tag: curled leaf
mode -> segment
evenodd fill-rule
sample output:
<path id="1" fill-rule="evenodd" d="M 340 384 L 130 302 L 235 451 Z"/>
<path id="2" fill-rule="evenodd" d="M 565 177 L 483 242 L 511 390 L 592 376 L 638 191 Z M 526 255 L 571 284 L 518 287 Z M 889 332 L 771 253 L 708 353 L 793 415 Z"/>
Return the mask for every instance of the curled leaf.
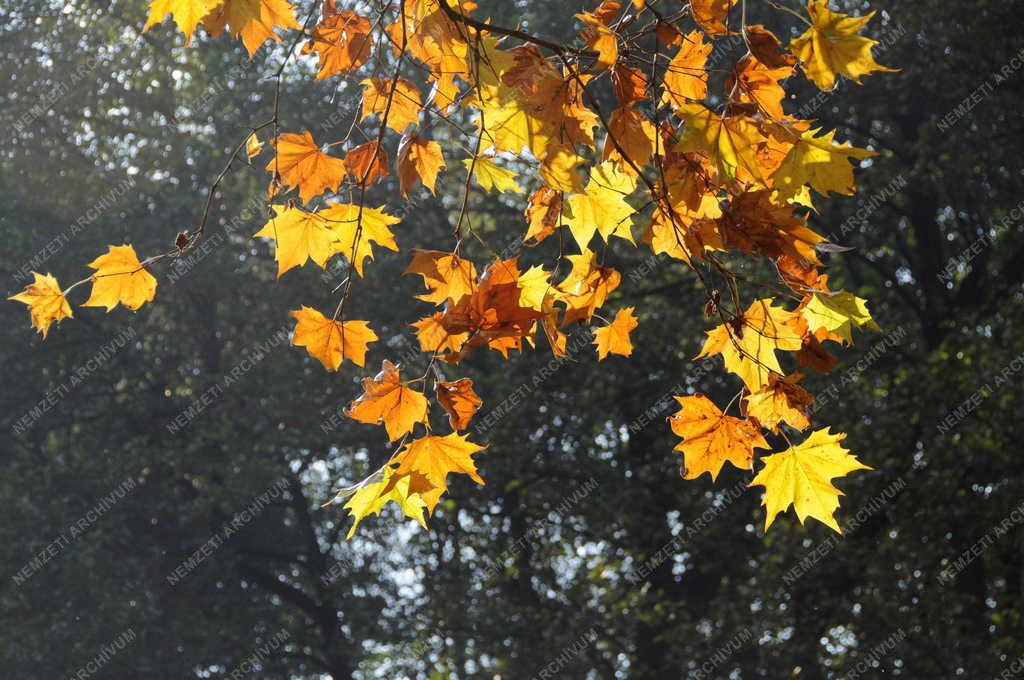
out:
<path id="1" fill-rule="evenodd" d="M 45 338 L 52 323 L 73 316 L 71 308 L 62 291 L 56 279 L 49 273 L 44 275 L 33 271 L 34 282 L 28 285 L 23 292 L 9 297 L 8 299 L 26 304 L 29 308 L 32 326 Z"/>

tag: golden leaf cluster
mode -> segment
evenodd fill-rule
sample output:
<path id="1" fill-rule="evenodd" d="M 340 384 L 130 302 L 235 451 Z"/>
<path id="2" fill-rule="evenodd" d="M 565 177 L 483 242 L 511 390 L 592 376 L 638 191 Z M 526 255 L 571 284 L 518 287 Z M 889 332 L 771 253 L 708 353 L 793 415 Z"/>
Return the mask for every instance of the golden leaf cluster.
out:
<path id="1" fill-rule="evenodd" d="M 644 325 L 644 311 L 621 303 L 622 274 L 605 260 L 611 249 L 643 248 L 697 274 L 706 287 L 705 315 L 716 319 L 698 357 L 718 357 L 743 386 L 725 411 L 700 394 L 677 395 L 680 411 L 671 418 L 686 479 L 719 475 L 725 464 L 757 473 L 751 484 L 765 486 L 766 527 L 791 504 L 802 522 L 809 515 L 838 530 L 835 514 L 840 493 L 831 480 L 865 467 L 839 445 L 845 435 L 821 429 L 773 454 L 769 438 L 810 430 L 813 399 L 795 368 L 826 373 L 836 363 L 826 344 L 849 345 L 856 331 L 879 330 L 864 300 L 847 291 L 830 289 L 820 256 L 829 244 L 812 226 L 814 196 L 854 193 L 854 164 L 877 155 L 793 115 L 786 83 L 800 73 L 824 91 L 844 77 L 858 83 L 869 73 L 893 70 L 874 62 L 872 40 L 862 34 L 873 14 L 856 17 L 829 10 L 825 0 L 808 0 L 804 32 L 786 45 L 767 27 L 747 24 L 735 0 L 688 0 L 686 10 L 668 19 L 646 3 L 604 0 L 577 14 L 578 34 L 560 43 L 476 17 L 474 2 L 415 0 L 381 6 L 325 0 L 302 28 L 290 0 L 152 0 L 145 30 L 170 15 L 189 43 L 200 24 L 211 37 L 226 33 L 241 40 L 249 54 L 295 30 L 305 30 L 284 58 L 308 60 L 317 80 L 335 80 L 360 93 L 361 107 L 346 137 L 316 140 L 308 128 L 282 133 L 276 102 L 272 121 L 251 128 L 224 170 L 269 152 L 268 220 L 254 235 L 273 243 L 278 276 L 310 263 L 325 269 L 335 255 L 349 267 L 330 316 L 304 303 L 294 312 L 293 343 L 331 372 L 346 361 L 361 368 L 378 336 L 367 320 L 347 318 L 347 302 L 369 263 L 415 231 L 397 227 L 406 212 L 378 197 L 411 202 L 428 192 L 453 210 L 450 242 L 408 248 L 406 272 L 428 309 L 410 324 L 429 363 L 425 374 L 411 378 L 387 359 L 344 413 L 359 424 L 379 425 L 396 450 L 372 475 L 337 495 L 358 523 L 392 501 L 421 524 L 433 512 L 453 473 L 483 484 L 472 456 L 483 448 L 463 434 L 483 403 L 469 377 L 446 379 L 439 367 L 454 370 L 482 348 L 505 356 L 546 345 L 555 356 L 565 356 L 569 327 L 591 326 L 598 362 L 647 349 L 634 336 Z M 82 283 L 93 283 L 86 306 L 138 308 L 155 297 L 154 263 L 176 259 L 202 237 L 209 203 L 197 228 L 178 234 L 174 250 L 140 261 L 131 245 L 115 246 L 92 262 L 93 274 L 63 291 L 52 275 L 35 273 L 34 282 L 12 299 L 28 305 L 33 326 L 43 334 L 73 311 L 66 294 Z M 478 205 L 517 205 L 524 213 L 523 243 L 560 243 L 556 263 L 524 264 L 487 245 L 474 214 Z M 734 257 L 765 261 L 778 276 L 769 294 L 746 292 L 728 264 Z M 741 36 L 744 52 L 719 65 L 716 48 L 732 36 Z M 495 256 L 475 262 L 467 243 L 480 242 Z M 430 405 L 452 432 L 434 434 Z"/>

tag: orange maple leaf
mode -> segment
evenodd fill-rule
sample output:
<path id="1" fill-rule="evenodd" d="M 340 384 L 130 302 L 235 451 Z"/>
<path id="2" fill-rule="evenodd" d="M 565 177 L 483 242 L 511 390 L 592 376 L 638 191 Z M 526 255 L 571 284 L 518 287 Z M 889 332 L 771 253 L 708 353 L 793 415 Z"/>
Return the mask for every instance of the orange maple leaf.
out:
<path id="1" fill-rule="evenodd" d="M 818 263 L 816 245 L 825 241 L 824 237 L 811 230 L 804 219 L 795 215 L 793 205 L 775 205 L 771 199 L 771 192 L 767 190 L 746 192 L 734 197 L 717 223 L 724 247 L 733 248 L 748 254 L 761 254 L 771 258 L 785 256 L 813 263 Z"/>
<path id="2" fill-rule="evenodd" d="M 282 39 L 274 29 L 302 29 L 295 17 L 295 7 L 286 0 L 227 0 L 203 19 L 204 29 L 212 36 L 217 36 L 227 30 L 236 38 L 240 36 L 251 58 L 267 39 L 280 43 Z"/>
<path id="3" fill-rule="evenodd" d="M 535 245 L 554 233 L 557 228 L 561 224 L 562 210 L 562 193 L 543 184 L 529 197 L 525 211 L 528 228 L 523 240 L 528 242 L 532 238 Z"/>
<path id="4" fill-rule="evenodd" d="M 416 423 L 426 421 L 428 402 L 422 393 L 409 387 L 401 381 L 399 367 L 384 359 L 380 373 L 372 378 L 365 378 L 362 382 L 364 393 L 345 411 L 346 415 L 360 422 L 371 424 L 383 423 L 389 440 L 393 441 L 412 431 Z"/>
<path id="5" fill-rule="evenodd" d="M 418 295 L 417 299 L 438 304 L 442 304 L 449 300 L 456 304 L 475 290 L 476 269 L 472 262 L 453 253 L 414 249 L 413 258 L 403 274 L 418 274 L 423 278 L 424 284 L 430 293 Z"/>
<path id="6" fill-rule="evenodd" d="M 418 180 L 433 194 L 436 194 L 435 187 L 437 176 L 441 170 L 446 166 L 440 145 L 434 141 L 428 140 L 418 135 L 406 133 L 402 138 L 399 144 L 397 155 L 397 172 L 400 182 L 400 190 L 403 196 L 407 196 L 409 190 Z"/>
<path id="7" fill-rule="evenodd" d="M 474 292 L 456 304 L 449 303 L 442 318 L 442 324 L 451 334 L 468 333 L 468 337 L 460 352 L 464 353 L 475 347 L 485 345 L 500 352 L 507 358 L 509 349 L 521 350 L 523 338 L 531 337 L 537 321 L 544 317 L 544 313 L 524 303 L 522 299 L 523 290 L 516 258 L 497 260 L 487 267 L 482 274 Z M 455 360 L 461 357 L 450 357 Z"/>
<path id="8" fill-rule="evenodd" d="M 816 371 L 820 373 L 828 373 L 834 368 L 838 361 L 838 359 L 827 351 L 819 340 L 816 339 L 812 334 L 803 339 L 801 347 L 796 353 L 794 357 L 796 361 L 799 365 Z"/>
<path id="9" fill-rule="evenodd" d="M 300 134 L 288 133 L 282 134 L 274 145 L 276 150 L 275 157 L 268 162 L 266 169 L 280 179 L 283 184 L 290 187 L 298 187 L 301 199 L 306 202 L 328 189 L 336 191 L 346 171 L 342 160 L 321 152 L 308 130 Z"/>
<path id="10" fill-rule="evenodd" d="M 760 112 L 768 118 L 784 118 L 782 102 L 786 94 L 779 81 L 790 77 L 794 70 L 792 66 L 784 65 L 772 69 L 751 55 L 747 55 L 736 64 L 725 84 L 726 91 L 732 91 L 735 85 L 736 90 L 734 101 L 755 104 Z"/>
<path id="11" fill-rule="evenodd" d="M 451 333 L 444 327 L 444 312 L 439 311 L 432 315 L 421 319 L 411 325 L 417 329 L 417 336 L 422 352 L 459 352 L 469 336 L 468 332 L 458 333 Z"/>
<path id="12" fill-rule="evenodd" d="M 616 64 L 611 75 L 613 90 L 620 106 L 629 106 L 638 102 L 646 97 L 647 77 L 638 69 L 620 64 Z"/>
<path id="13" fill-rule="evenodd" d="M 797 61 L 796 55 L 786 52 L 776 35 L 761 24 L 747 25 L 746 31 L 749 48 L 754 58 L 768 68 L 772 69 L 795 65 Z"/>
<path id="14" fill-rule="evenodd" d="M 725 415 L 711 400 L 702 395 L 675 397 L 681 409 L 669 418 L 673 432 L 684 439 L 674 448 L 684 454 L 684 479 L 694 479 L 707 471 L 715 482 L 726 460 L 743 471 L 752 469 L 754 448 L 770 449 L 757 427 L 752 421 Z"/>
<path id="15" fill-rule="evenodd" d="M 596 329 L 594 333 L 595 337 L 593 343 L 597 348 L 599 361 L 603 360 L 610 353 L 630 357 L 633 350 L 633 346 L 630 340 L 630 334 L 638 325 L 638 321 L 633 314 L 635 307 L 627 307 L 618 311 L 614 320 L 606 326 Z"/>
<path id="16" fill-rule="evenodd" d="M 580 37 L 597 55 L 594 66 L 600 69 L 609 69 L 618 61 L 618 52 L 617 37 L 614 31 L 609 28 L 606 20 L 614 19 L 614 13 L 618 8 L 618 2 L 606 2 L 601 5 L 606 11 L 602 14 L 586 12 L 578 13 L 574 16 L 584 24 L 580 32 Z M 611 12 L 606 10 L 614 4 L 615 10 Z"/>
<path id="17" fill-rule="evenodd" d="M 462 378 L 453 382 L 443 381 L 438 381 L 435 386 L 435 393 L 439 403 L 448 414 L 450 424 L 453 430 L 460 431 L 467 428 L 470 421 L 482 404 L 482 399 L 474 392 L 472 380 L 468 378 Z"/>
<path id="18" fill-rule="evenodd" d="M 772 375 L 768 384 L 758 391 L 745 397 L 747 415 L 754 418 L 764 427 L 776 432 L 780 423 L 784 422 L 798 430 L 806 429 L 810 424 L 808 410 L 814 400 L 813 396 L 798 383 L 805 377 L 798 372 L 784 377 Z"/>
<path id="19" fill-rule="evenodd" d="M 409 125 L 417 124 L 419 111 L 422 107 L 420 92 L 414 84 L 407 80 L 400 78 L 394 80 L 383 78 L 369 78 L 362 81 L 363 91 L 362 112 L 361 121 L 375 114 L 387 115 L 386 125 L 401 135 Z"/>
<path id="20" fill-rule="evenodd" d="M 714 36 L 727 34 L 729 30 L 724 22 L 736 0 L 691 0 L 690 4 L 694 19 L 708 35 Z"/>
<path id="21" fill-rule="evenodd" d="M 708 72 L 705 68 L 706 60 L 714 45 L 704 42 L 702 34 L 695 31 L 684 37 L 680 48 L 668 64 L 663 80 L 664 93 L 662 99 L 662 103 L 671 105 L 676 108 L 684 106 L 692 102 L 704 99 L 707 93 Z"/>
<path id="22" fill-rule="evenodd" d="M 604 143 L 603 160 L 611 159 L 617 161 L 621 170 L 625 172 L 633 172 L 632 166 L 642 167 L 647 164 L 655 150 L 656 132 L 654 125 L 646 115 L 632 108 L 622 107 L 612 112 L 609 122 L 608 135 Z M 619 147 L 624 152 L 625 158 L 618 152 Z"/>
<path id="23" fill-rule="evenodd" d="M 335 321 L 312 308 L 303 305 L 300 309 L 290 312 L 297 322 L 294 332 L 292 344 L 306 348 L 309 354 L 320 361 L 327 370 L 336 371 L 344 360 L 348 359 L 358 366 L 364 366 L 368 343 L 378 340 L 376 333 L 371 329 L 366 321 L 358 320 Z"/>
<path id="24" fill-rule="evenodd" d="M 346 73 L 357 69 L 366 62 L 372 52 L 371 21 L 351 11 L 333 11 L 325 13 L 320 23 L 313 28 L 310 39 L 303 48 L 303 54 L 317 53 L 319 63 L 318 79 L 323 79 L 338 73 Z M 333 0 L 326 0 L 325 8 L 334 6 Z"/>
<path id="25" fill-rule="evenodd" d="M 389 174 L 389 167 L 386 153 L 377 139 L 354 147 L 348 153 L 343 162 L 344 168 L 347 173 L 354 181 L 357 186 L 368 186 Z"/>

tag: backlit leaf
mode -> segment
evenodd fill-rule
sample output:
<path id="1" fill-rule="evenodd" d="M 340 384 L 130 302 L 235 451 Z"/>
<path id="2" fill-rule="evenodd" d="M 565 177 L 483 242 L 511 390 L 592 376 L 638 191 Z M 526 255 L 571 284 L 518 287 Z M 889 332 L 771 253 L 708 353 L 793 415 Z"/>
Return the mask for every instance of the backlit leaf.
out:
<path id="1" fill-rule="evenodd" d="M 275 144 L 276 156 L 265 166 L 268 171 L 279 176 L 282 183 L 290 187 L 298 187 L 301 199 L 306 202 L 327 190 L 336 191 L 345 172 L 342 160 L 323 153 L 314 141 L 310 132 L 306 131 L 300 134 L 286 133 L 281 135 Z"/>
<path id="2" fill-rule="evenodd" d="M 771 526 L 778 514 L 793 506 L 801 523 L 809 516 L 817 519 L 837 532 L 842 533 L 834 514 L 839 507 L 839 497 L 844 494 L 830 482 L 834 478 L 844 476 L 853 471 L 873 469 L 861 463 L 840 444 L 846 435 L 841 433 L 831 434 L 828 428 L 814 431 L 803 443 L 764 458 L 764 467 L 751 482 L 750 486 L 760 485 L 765 487 L 763 503 L 766 509 L 765 531 Z"/>
<path id="3" fill-rule="evenodd" d="M 364 392 L 345 412 L 347 416 L 360 422 L 371 424 L 383 424 L 389 440 L 393 441 L 412 431 L 416 423 L 426 422 L 428 402 L 422 393 L 411 388 L 401 381 L 399 368 L 387 360 L 383 360 L 381 371 L 372 378 L 367 378 L 362 381 Z"/>
<path id="4" fill-rule="evenodd" d="M 435 392 L 439 403 L 448 414 L 450 424 L 453 430 L 458 431 L 465 430 L 468 426 L 470 421 L 482 404 L 481 398 L 474 392 L 472 379 L 462 378 L 452 382 L 438 381 L 435 388 Z"/>
<path id="5" fill-rule="evenodd" d="M 292 344 L 296 346 L 305 347 L 310 355 L 320 361 L 327 370 L 336 371 L 346 358 L 359 366 L 364 366 L 368 343 L 377 341 L 378 337 L 364 320 L 335 321 L 312 308 L 303 305 L 300 309 L 290 312 L 297 322 L 294 332 Z"/>
<path id="6" fill-rule="evenodd" d="M 55 278 L 50 274 L 43 275 L 33 271 L 34 282 L 28 285 L 23 292 L 7 298 L 28 305 L 30 313 L 32 325 L 45 338 L 52 323 L 73 316 L 71 308 Z"/>
<path id="7" fill-rule="evenodd" d="M 822 90 L 833 90 L 838 75 L 843 74 L 859 84 L 861 77 L 875 71 L 892 72 L 896 70 L 879 65 L 874 59 L 871 50 L 877 41 L 858 35 L 875 13 L 871 12 L 861 17 L 855 17 L 829 10 L 827 0 L 810 0 L 806 6 L 812 25 L 807 31 L 791 42 L 791 49 L 799 59 L 806 75 Z"/>
<path id="8" fill-rule="evenodd" d="M 748 420 L 727 416 L 709 399 L 702 395 L 688 396 L 675 396 L 681 410 L 669 418 L 673 432 L 684 439 L 674 448 L 684 455 L 684 479 L 694 479 L 706 472 L 710 474 L 712 481 L 716 479 L 726 461 L 743 471 L 751 469 L 755 448 L 770 448 L 759 431 L 757 425 Z"/>
<path id="9" fill-rule="evenodd" d="M 479 157 L 475 159 L 466 159 L 462 162 L 467 168 L 472 170 L 473 177 L 484 191 L 500 193 L 504 191 L 511 191 L 515 193 L 520 193 L 524 191 L 515 183 L 516 173 L 507 169 L 499 167 L 491 159 L 484 157 Z"/>
<path id="10" fill-rule="evenodd" d="M 609 324 L 594 331 L 595 337 L 593 342 L 597 349 L 599 361 L 603 360 L 609 353 L 628 357 L 632 354 L 633 346 L 630 340 L 630 333 L 638 326 L 638 322 L 633 313 L 635 307 L 628 307 L 618 311 L 614 320 Z"/>
<path id="11" fill-rule="evenodd" d="M 97 271 L 92 275 L 93 286 L 89 299 L 82 305 L 88 307 L 106 307 L 108 312 L 120 304 L 134 311 L 154 298 L 157 285 L 157 281 L 140 263 L 134 249 L 130 244 L 121 246 L 108 246 L 108 252 L 96 259 L 88 265 Z"/>

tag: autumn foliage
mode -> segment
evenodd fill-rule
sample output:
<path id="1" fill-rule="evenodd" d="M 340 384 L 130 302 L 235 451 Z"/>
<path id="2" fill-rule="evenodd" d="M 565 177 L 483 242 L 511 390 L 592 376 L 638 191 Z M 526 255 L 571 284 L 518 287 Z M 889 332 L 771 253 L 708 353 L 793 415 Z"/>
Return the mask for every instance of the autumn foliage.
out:
<path id="1" fill-rule="evenodd" d="M 855 332 L 878 329 L 864 301 L 851 292 L 831 289 L 819 254 L 836 248 L 807 224 L 816 199 L 854 192 L 854 164 L 876 153 L 836 141 L 835 133 L 793 116 L 785 82 L 802 77 L 829 91 L 841 76 L 857 82 L 873 71 L 890 71 L 871 56 L 872 40 L 860 35 L 872 14 L 856 17 L 830 11 L 825 0 L 809 0 L 805 13 L 774 6 L 780 32 L 798 22 L 802 32 L 787 43 L 766 26 L 747 24 L 745 0 L 692 0 L 686 4 L 605 1 L 575 16 L 579 33 L 559 43 L 478 17 L 472 2 L 400 0 L 373 14 L 368 5 L 325 0 L 302 15 L 288 0 L 152 0 L 146 31 L 169 15 L 190 44 L 201 24 L 207 34 L 238 37 L 250 55 L 272 40 L 292 59 L 309 60 L 318 79 L 345 79 L 361 89 L 360 127 L 369 138 L 315 139 L 309 130 L 282 131 L 276 102 L 270 120 L 252 126 L 213 185 L 196 226 L 178 235 L 169 249 L 140 260 L 131 245 L 112 246 L 88 265 L 93 273 L 63 290 L 52 275 L 36 273 L 34 282 L 12 299 L 28 305 L 33 325 L 42 334 L 73 312 L 68 296 L 76 287 L 92 284 L 85 306 L 136 310 L 154 298 L 158 282 L 151 271 L 183 255 L 202 239 L 214 190 L 234 165 L 258 163 L 267 169 L 268 222 L 254 235 L 274 243 L 279 278 L 293 268 L 344 258 L 349 270 L 333 309 L 296 308 L 292 341 L 331 372 L 364 365 L 377 337 L 371 319 L 349 319 L 345 307 L 375 257 L 401 257 L 422 288 L 423 317 L 408 320 L 429 360 L 424 374 L 410 376 L 386 357 L 345 411 L 352 420 L 381 428 L 394 451 L 370 477 L 337 495 L 358 522 L 392 502 L 424 526 L 455 473 L 483 484 L 474 455 L 484 449 L 464 433 L 483 402 L 469 378 L 446 379 L 477 351 L 566 353 L 567 332 L 580 324 L 591 326 L 597 359 L 627 358 L 644 326 L 635 306 L 607 309 L 608 298 L 622 283 L 621 273 L 605 263 L 606 244 L 614 240 L 670 258 L 700 278 L 707 298 L 696 304 L 712 322 L 699 357 L 720 357 L 740 389 L 724 409 L 699 393 L 676 396 L 680 408 L 668 423 L 679 438 L 683 479 L 716 478 L 725 464 L 756 472 L 750 485 L 763 486 L 767 528 L 788 507 L 836 530 L 840 492 L 832 480 L 866 468 L 841 445 L 845 435 L 810 423 L 814 396 L 802 386 L 803 372 L 832 370 L 830 347 L 853 343 Z M 524 212 L 521 240 L 532 246 L 552 237 L 562 244 L 556 266 L 499 256 L 475 229 L 468 199 L 470 193 L 517 195 Z M 462 189 L 449 240 L 400 253 L 393 230 L 401 228 L 397 207 L 417 190 L 437 191 L 438 177 L 450 172 Z M 774 281 L 747 281 L 734 272 L 742 258 L 769 264 Z M 401 189 L 384 205 L 369 204 L 366 191 L 392 174 Z M 735 63 L 715 58 L 721 41 L 741 41 L 746 51 Z M 475 262 L 463 253 L 467 238 L 484 244 L 494 258 Z M 773 453 L 765 434 L 796 442 Z M 430 412 L 446 423 L 447 435 L 432 431 Z"/>

